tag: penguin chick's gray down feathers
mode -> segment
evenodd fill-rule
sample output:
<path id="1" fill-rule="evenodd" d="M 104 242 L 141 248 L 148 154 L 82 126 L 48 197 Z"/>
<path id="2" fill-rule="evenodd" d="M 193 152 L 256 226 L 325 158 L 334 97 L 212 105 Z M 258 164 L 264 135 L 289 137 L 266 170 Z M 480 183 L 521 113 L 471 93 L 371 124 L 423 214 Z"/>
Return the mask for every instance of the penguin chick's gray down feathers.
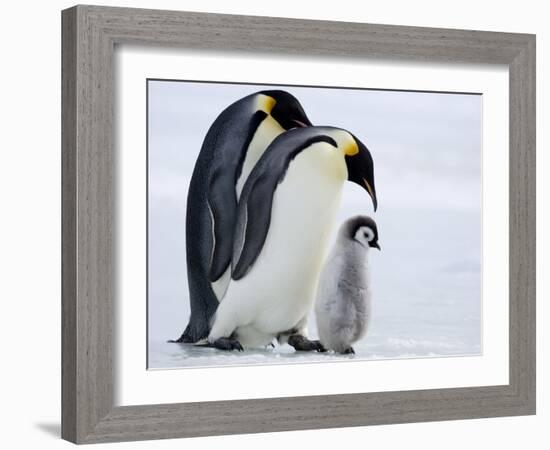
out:
<path id="1" fill-rule="evenodd" d="M 366 334 L 371 314 L 371 293 L 367 261 L 368 253 L 372 247 L 379 249 L 378 240 L 378 230 L 374 220 L 366 216 L 356 216 L 343 223 L 338 232 L 337 239 L 320 276 L 315 307 L 316 318 L 320 342 L 325 349 L 347 354 L 354 353 L 353 344 L 359 340 Z"/>

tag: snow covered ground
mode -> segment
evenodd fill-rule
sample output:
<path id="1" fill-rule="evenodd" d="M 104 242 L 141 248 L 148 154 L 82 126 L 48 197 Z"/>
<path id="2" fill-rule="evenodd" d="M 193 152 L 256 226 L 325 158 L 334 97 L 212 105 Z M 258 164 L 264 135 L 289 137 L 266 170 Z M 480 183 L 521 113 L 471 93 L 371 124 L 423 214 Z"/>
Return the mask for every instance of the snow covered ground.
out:
<path id="1" fill-rule="evenodd" d="M 164 341 L 152 341 L 149 345 L 148 368 L 176 368 L 258 364 L 262 365 L 275 364 L 303 363 L 344 361 L 356 359 L 369 360 L 415 358 L 424 357 L 459 356 L 480 354 L 479 342 L 470 342 L 462 336 L 435 336 L 431 339 L 416 339 L 406 334 L 399 336 L 378 335 L 373 333 L 354 345 L 356 355 L 342 355 L 331 352 L 324 353 L 308 352 L 297 352 L 287 344 L 275 348 L 255 349 L 248 349 L 243 352 L 228 352 L 186 344 L 169 343 Z"/>
<path id="2" fill-rule="evenodd" d="M 188 320 L 189 312 L 185 258 L 185 215 L 187 187 L 195 159 L 207 128 L 225 105 L 262 87 L 174 82 L 149 82 L 149 235 L 148 350 L 149 368 L 164 368 L 256 364 L 278 364 L 356 359 L 384 359 L 469 355 L 481 354 L 481 96 L 380 91 L 287 89 L 299 98 L 313 123 L 340 126 L 350 130 L 366 143 L 374 157 L 379 210 L 373 215 L 370 199 L 358 186 L 346 182 L 338 223 L 355 214 L 371 214 L 378 223 L 382 252 L 372 251 L 373 316 L 367 337 L 355 345 L 356 356 L 296 352 L 289 346 L 233 353 L 181 344 L 168 344 L 167 340 L 179 337 Z M 316 337 L 315 320 L 309 320 L 310 337 Z"/>

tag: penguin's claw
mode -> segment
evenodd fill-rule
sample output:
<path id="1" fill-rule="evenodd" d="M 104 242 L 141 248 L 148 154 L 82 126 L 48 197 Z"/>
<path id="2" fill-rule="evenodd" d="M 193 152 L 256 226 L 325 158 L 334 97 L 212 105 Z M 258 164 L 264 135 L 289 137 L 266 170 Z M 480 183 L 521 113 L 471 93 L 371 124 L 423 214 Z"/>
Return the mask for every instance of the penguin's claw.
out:
<path id="1" fill-rule="evenodd" d="M 292 346 L 297 351 L 310 351 L 325 352 L 327 351 L 320 342 L 319 340 L 308 340 L 305 336 L 299 335 L 291 335 L 288 340 L 288 344 Z"/>
<path id="2" fill-rule="evenodd" d="M 230 351 L 235 350 L 240 351 L 244 351 L 244 349 L 238 340 L 233 338 L 223 337 L 214 341 L 212 345 L 216 348 L 220 350 Z"/>
<path id="3" fill-rule="evenodd" d="M 354 347 L 350 347 L 346 349 L 343 352 L 343 354 L 353 354 L 354 356 L 355 352 L 354 349 L 352 348 Z"/>

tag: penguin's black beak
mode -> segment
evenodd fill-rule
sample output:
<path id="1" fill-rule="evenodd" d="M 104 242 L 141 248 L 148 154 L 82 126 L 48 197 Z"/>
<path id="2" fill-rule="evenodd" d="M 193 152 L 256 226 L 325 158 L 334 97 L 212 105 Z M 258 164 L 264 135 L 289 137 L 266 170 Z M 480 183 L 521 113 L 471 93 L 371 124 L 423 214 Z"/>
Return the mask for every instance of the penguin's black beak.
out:
<path id="1" fill-rule="evenodd" d="M 372 156 L 366 146 L 353 135 L 358 147 L 358 152 L 352 155 L 346 155 L 345 159 L 348 171 L 348 181 L 350 181 L 358 184 L 368 192 L 372 200 L 375 212 L 377 209 L 377 200 L 374 179 L 374 165 Z"/>
<path id="2" fill-rule="evenodd" d="M 381 248 L 378 242 L 379 241 L 372 241 L 374 242 L 370 242 L 369 245 L 374 248 L 378 249 L 380 252 Z"/>

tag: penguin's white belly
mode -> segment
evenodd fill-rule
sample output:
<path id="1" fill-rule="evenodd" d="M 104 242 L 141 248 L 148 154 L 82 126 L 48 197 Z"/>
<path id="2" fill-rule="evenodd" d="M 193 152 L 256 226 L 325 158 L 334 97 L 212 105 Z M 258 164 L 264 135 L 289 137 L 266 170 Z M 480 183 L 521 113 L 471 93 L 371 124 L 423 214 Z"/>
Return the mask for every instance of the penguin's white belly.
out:
<path id="1" fill-rule="evenodd" d="M 334 147 L 326 143 L 318 143 L 298 154 L 290 164 L 283 180 L 278 186 L 274 194 L 270 227 L 263 247 L 256 261 L 246 276 L 239 280 L 232 280 L 223 301 L 219 307 L 210 337 L 216 338 L 236 332 L 236 337 L 245 346 L 267 345 L 278 334 L 292 328 L 310 312 L 315 295 L 319 274 L 325 258 L 329 239 L 340 202 L 343 183 L 347 176 L 347 170 L 343 158 Z"/>

